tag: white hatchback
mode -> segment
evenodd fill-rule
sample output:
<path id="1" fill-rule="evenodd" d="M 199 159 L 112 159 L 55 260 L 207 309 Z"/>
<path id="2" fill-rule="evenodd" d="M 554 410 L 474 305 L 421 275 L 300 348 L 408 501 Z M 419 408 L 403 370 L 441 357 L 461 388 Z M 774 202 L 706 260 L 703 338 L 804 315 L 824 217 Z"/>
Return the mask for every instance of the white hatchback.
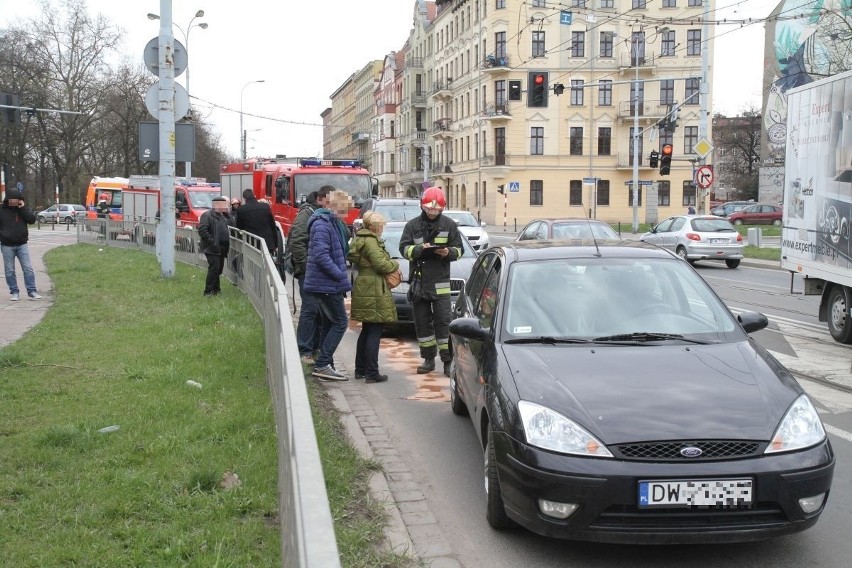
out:
<path id="1" fill-rule="evenodd" d="M 489 247 L 489 236 L 487 232 L 484 228 L 486 224 L 485 222 L 478 222 L 475 216 L 471 212 L 460 210 L 446 210 L 441 214 L 454 220 L 458 224 L 460 232 L 466 237 L 475 250 L 480 251 Z"/>

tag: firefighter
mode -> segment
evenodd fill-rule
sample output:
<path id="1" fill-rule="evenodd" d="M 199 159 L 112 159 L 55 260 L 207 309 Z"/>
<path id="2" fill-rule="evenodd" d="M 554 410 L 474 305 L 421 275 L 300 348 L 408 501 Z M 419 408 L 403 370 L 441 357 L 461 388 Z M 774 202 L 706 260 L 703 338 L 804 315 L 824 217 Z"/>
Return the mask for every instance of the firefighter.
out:
<path id="1" fill-rule="evenodd" d="M 400 241 L 400 254 L 410 262 L 409 278 L 410 289 L 417 290 L 418 285 L 410 283 L 414 280 L 420 280 L 419 292 L 414 292 L 410 298 L 420 354 L 424 361 L 416 370 L 419 375 L 435 370 L 435 355 L 440 355 L 445 376 L 449 376 L 452 354 L 449 348 L 449 325 L 451 318 L 451 304 L 450 263 L 461 257 L 463 253 L 461 238 L 456 222 L 441 214 L 446 205 L 446 199 L 443 190 L 438 187 L 429 187 L 423 193 L 421 199 L 422 214 L 406 223 Z"/>

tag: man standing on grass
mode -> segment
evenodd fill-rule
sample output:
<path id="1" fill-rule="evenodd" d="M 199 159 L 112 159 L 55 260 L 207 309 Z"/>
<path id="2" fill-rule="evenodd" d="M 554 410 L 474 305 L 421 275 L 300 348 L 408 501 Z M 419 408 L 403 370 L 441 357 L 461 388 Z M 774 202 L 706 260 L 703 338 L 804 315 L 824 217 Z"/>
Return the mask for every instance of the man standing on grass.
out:
<path id="1" fill-rule="evenodd" d="M 198 233 L 201 240 L 202 251 L 205 255 L 208 263 L 208 267 L 204 291 L 205 296 L 217 295 L 221 292 L 220 279 L 229 250 L 229 241 L 230 237 L 228 228 L 232 223 L 228 215 L 229 209 L 227 198 L 219 196 L 212 200 L 213 208 L 205 212 L 199 220 Z"/>
<path id="2" fill-rule="evenodd" d="M 36 217 L 32 210 L 26 205 L 21 192 L 16 189 L 8 190 L 0 208 L 0 249 L 2 253 L 6 283 L 10 289 L 10 301 L 18 301 L 20 296 L 15 269 L 15 259 L 17 258 L 21 265 L 28 296 L 31 300 L 38 300 L 42 298 L 36 289 L 35 275 L 31 262 L 28 246 L 28 225 L 35 223 Z"/>

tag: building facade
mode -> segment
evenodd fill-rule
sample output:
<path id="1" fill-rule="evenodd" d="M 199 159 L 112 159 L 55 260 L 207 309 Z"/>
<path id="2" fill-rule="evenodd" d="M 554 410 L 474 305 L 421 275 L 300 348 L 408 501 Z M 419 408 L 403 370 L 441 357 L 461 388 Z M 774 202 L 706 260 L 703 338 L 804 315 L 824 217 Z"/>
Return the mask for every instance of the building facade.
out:
<path id="1" fill-rule="evenodd" d="M 699 160 L 694 148 L 701 138 L 710 139 L 708 79 L 712 68 L 711 31 L 700 20 L 708 7 L 699 0 L 574 0 L 558 2 L 542 0 L 448 0 L 433 2 L 415 1 L 413 27 L 405 45 L 397 112 L 395 193 L 388 179 L 382 183 L 383 195 L 417 195 L 426 182 L 446 189 L 451 207 L 469 210 L 491 224 L 524 224 L 534 217 L 589 216 L 612 222 L 654 222 L 694 205 L 705 208 L 709 192 L 698 193 L 693 183 L 693 168 Z M 663 175 L 649 164 L 649 153 L 671 143 L 674 149 L 670 175 Z M 673 114 L 677 113 L 677 127 L 660 128 Z"/>

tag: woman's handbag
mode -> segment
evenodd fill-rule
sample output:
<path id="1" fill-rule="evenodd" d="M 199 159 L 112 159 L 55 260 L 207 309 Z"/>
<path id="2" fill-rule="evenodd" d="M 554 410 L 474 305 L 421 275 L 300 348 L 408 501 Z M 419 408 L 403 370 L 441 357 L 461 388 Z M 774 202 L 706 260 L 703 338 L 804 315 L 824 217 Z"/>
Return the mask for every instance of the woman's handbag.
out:
<path id="1" fill-rule="evenodd" d="M 400 285 L 402 279 L 402 275 L 400 271 L 396 269 L 396 271 L 383 275 L 385 282 L 389 289 L 393 289 Z"/>

